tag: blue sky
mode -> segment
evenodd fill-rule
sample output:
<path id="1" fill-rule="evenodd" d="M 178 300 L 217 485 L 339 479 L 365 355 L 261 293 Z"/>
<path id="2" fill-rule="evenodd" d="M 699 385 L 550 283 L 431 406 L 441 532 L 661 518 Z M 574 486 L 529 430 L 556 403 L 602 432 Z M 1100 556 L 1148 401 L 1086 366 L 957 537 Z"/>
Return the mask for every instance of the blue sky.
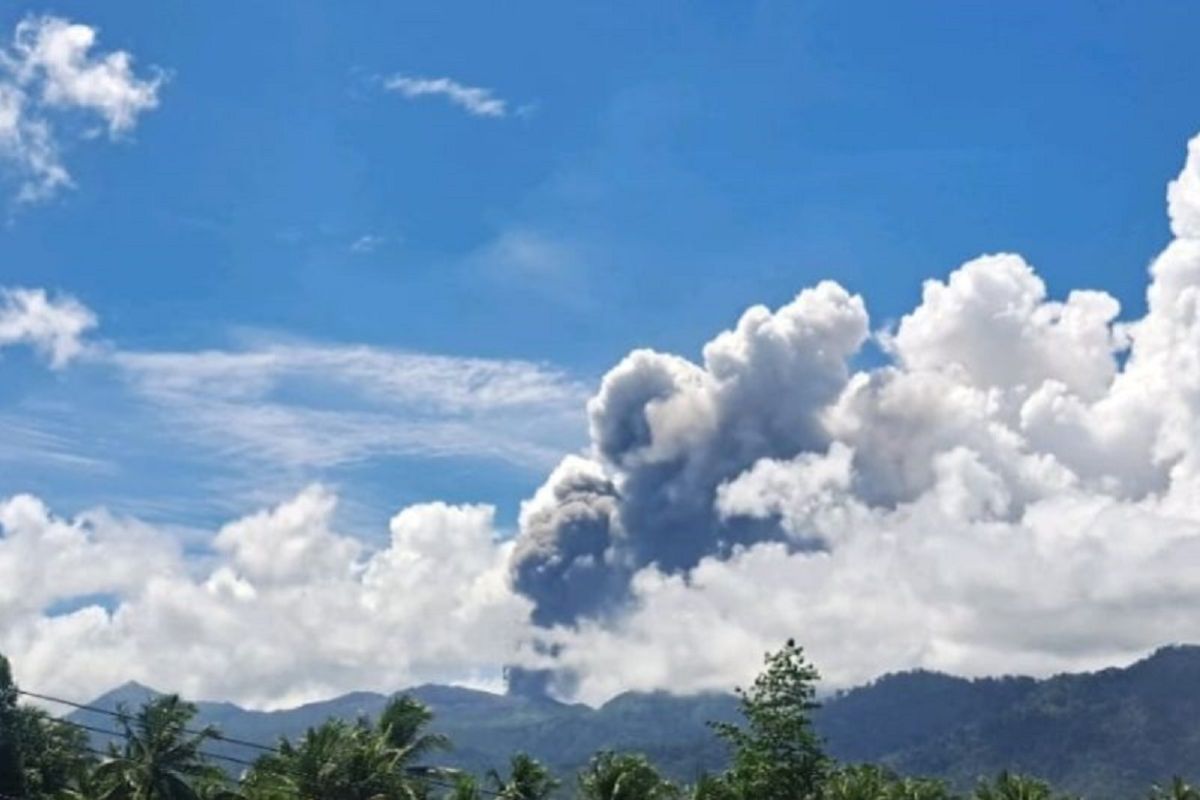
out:
<path id="1" fill-rule="evenodd" d="M 499 689 L 505 664 L 550 670 L 557 695 L 596 703 L 627 689 L 726 690 L 756 674 L 762 653 L 795 636 L 835 688 L 915 666 L 963 674 L 1049 674 L 1127 663 L 1168 642 L 1200 642 L 1200 121 L 1199 4 L 1182 2 L 416 3 L 63 3 L 8 3 L 0 12 L 0 641 L 25 685 L 82 699 L 130 679 L 191 695 L 275 708 L 344 692 L 450 680 Z"/>
<path id="2" fill-rule="evenodd" d="M 876 327 L 914 307 L 923 281 L 984 252 L 1020 251 L 1059 296 L 1074 287 L 1100 287 L 1119 298 L 1129 317 L 1142 313 L 1146 260 L 1170 238 L 1161 199 L 1188 137 L 1200 129 L 1194 37 L 1200 6 L 1177 2 L 859 3 L 287 3 L 197 4 L 9 3 L 0 14 L 5 32 L 31 13 L 62 16 L 99 29 L 98 49 L 129 51 L 136 71 L 164 70 L 157 105 L 115 142 L 64 136 L 64 158 L 76 186 L 37 204 L 12 204 L 0 235 L 0 285 L 42 287 L 75 296 L 100 318 L 91 339 L 124 356 L 310 347 L 321 352 L 272 383 L 270 398 L 329 413 L 304 423 L 321 442 L 348 436 L 341 414 L 372 414 L 401 443 L 358 443 L 336 453 L 265 453 L 245 440 L 218 444 L 220 421 L 199 422 L 180 394 L 155 395 L 134 367 L 89 362 L 53 372 L 27 351 L 5 349 L 0 399 L 8 444 L 0 466 L 0 494 L 33 491 L 64 514 L 95 504 L 178 525 L 211 525 L 320 480 L 340 487 L 348 513 L 376 523 L 406 503 L 436 498 L 495 502 L 507 526 L 558 454 L 586 444 L 582 402 L 604 371 L 635 346 L 697 356 L 700 346 L 755 302 L 775 307 L 824 277 L 864 294 Z M 416 400 L 379 400 L 380 385 L 330 377 L 327 366 L 358 344 L 384 352 L 487 359 L 535 373 L 541 399 L 507 419 L 477 409 L 467 432 L 437 431 L 438 446 L 409 443 L 405 427 L 439 415 Z M 504 116 L 475 115 L 437 95 L 408 98 L 386 86 L 395 75 L 453 79 L 505 101 Z"/>

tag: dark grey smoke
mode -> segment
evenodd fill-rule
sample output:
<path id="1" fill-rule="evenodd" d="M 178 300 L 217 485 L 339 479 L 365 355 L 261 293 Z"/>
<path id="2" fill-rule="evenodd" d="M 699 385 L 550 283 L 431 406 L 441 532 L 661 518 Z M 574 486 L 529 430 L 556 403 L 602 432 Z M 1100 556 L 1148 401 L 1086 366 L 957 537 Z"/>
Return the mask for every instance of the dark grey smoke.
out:
<path id="1" fill-rule="evenodd" d="M 651 563 L 668 572 L 687 571 L 706 556 L 724 557 L 734 546 L 783 537 L 779 527 L 768 520 L 723 520 L 713 507 L 718 487 L 763 458 L 787 458 L 806 451 L 824 451 L 830 441 L 820 415 L 836 399 L 848 380 L 847 358 L 857 351 L 868 334 L 867 316 L 860 300 L 829 282 L 807 291 L 773 314 L 761 306 L 748 310 L 735 329 L 721 334 L 704 348 L 703 367 L 675 356 L 644 350 L 634 351 L 605 376 L 598 393 L 589 404 L 592 458 L 567 458 L 522 510 L 520 539 L 512 562 L 515 587 L 535 602 L 534 623 L 545 627 L 616 613 L 627 598 L 632 574 Z"/>
<path id="2" fill-rule="evenodd" d="M 597 614 L 620 598 L 629 579 L 629 569 L 620 559 L 618 544 L 622 538 L 619 518 L 620 496 L 613 484 L 595 464 L 579 458 L 568 458 L 558 467 L 533 499 L 525 504 L 521 517 L 521 534 L 513 561 L 514 584 L 519 591 L 537 601 L 532 617 L 536 625 L 545 626 Z"/>

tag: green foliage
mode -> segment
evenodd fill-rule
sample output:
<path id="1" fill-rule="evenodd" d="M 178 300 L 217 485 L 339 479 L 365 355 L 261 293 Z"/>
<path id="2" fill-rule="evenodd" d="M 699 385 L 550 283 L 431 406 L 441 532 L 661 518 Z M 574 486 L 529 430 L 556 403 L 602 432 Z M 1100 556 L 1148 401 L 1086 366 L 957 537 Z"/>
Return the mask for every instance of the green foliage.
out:
<path id="1" fill-rule="evenodd" d="M 756 800 L 800 800 L 817 796 L 830 765 L 812 725 L 812 713 L 819 706 L 815 701 L 815 687 L 819 677 L 817 670 L 805 659 L 802 648 L 790 639 L 781 651 L 767 654 L 764 670 L 749 689 L 738 691 L 740 709 L 745 719 L 744 727 L 731 723 L 713 723 L 715 731 L 733 747 L 732 763 L 725 779 L 739 797 Z"/>
<path id="2" fill-rule="evenodd" d="M 352 724 L 335 718 L 309 729 L 299 742 L 282 741 L 276 753 L 261 758 L 244 780 L 247 795 L 255 800 L 399 800 L 414 800 L 427 796 L 427 788 L 419 777 L 409 776 L 408 770 L 416 760 L 432 752 L 450 746 L 445 737 L 424 732 L 433 716 L 426 706 L 404 695 L 394 699 L 385 707 L 377 724 L 373 726 L 363 718 Z"/>
<path id="3" fill-rule="evenodd" d="M 66 791 L 86 785 L 89 771 L 96 763 L 88 748 L 88 740 L 84 731 L 60 723 L 41 710 L 26 707 L 16 710 L 16 733 L 21 753 L 27 797 L 35 798 L 54 797 Z"/>
<path id="4" fill-rule="evenodd" d="M 502 800 L 543 800 L 550 797 L 560 784 L 545 766 L 527 754 L 519 753 L 511 757 L 508 778 L 504 778 L 493 769 L 488 775 L 494 789 Z"/>
<path id="5" fill-rule="evenodd" d="M 433 718 L 432 712 L 422 703 L 406 694 L 392 699 L 381 713 L 378 725 L 380 733 L 387 744 L 397 751 L 401 765 L 407 765 L 437 750 L 444 750 L 450 747 L 449 739 L 443 735 L 423 732 Z"/>
<path id="6" fill-rule="evenodd" d="M 888 770 L 873 764 L 839 766 L 832 770 L 826 778 L 820 793 L 822 800 L 949 800 L 952 796 L 948 788 L 940 781 L 917 778 L 902 778 Z"/>
<path id="7" fill-rule="evenodd" d="M 1170 784 L 1164 787 L 1156 785 L 1151 790 L 1149 796 L 1150 800 L 1200 800 L 1200 790 L 1187 783 L 1181 776 L 1175 776 Z"/>
<path id="8" fill-rule="evenodd" d="M 670 800 L 681 796 L 677 788 L 662 777 L 654 766 L 641 754 L 618 754 L 610 752 L 601 752 L 594 757 L 579 778 L 579 797 L 583 800 Z"/>
<path id="9" fill-rule="evenodd" d="M 1047 783 L 1035 778 L 1004 771 L 993 780 L 980 782 L 972 794 L 973 800 L 1052 800 L 1055 796 L 1051 788 Z"/>
<path id="10" fill-rule="evenodd" d="M 20 703 L 7 661 L 0 657 L 0 794 L 20 800 L 480 800 L 494 795 L 507 800 L 741 800 L 1069 800 L 1041 779 L 1004 771 L 962 796 L 939 780 L 903 776 L 872 761 L 908 771 L 912 763 L 870 757 L 860 764 L 838 764 L 826 754 L 812 724 L 817 673 L 792 640 L 781 651 L 767 655 L 764 671 L 747 690 L 737 693 L 742 722 L 711 724 L 731 751 L 731 768 L 719 775 L 703 777 L 686 793 L 664 777 L 657 765 L 641 753 L 600 750 L 579 773 L 573 794 L 562 789 L 548 767 L 525 753 L 512 757 L 506 777 L 492 771 L 488 788 L 472 775 L 426 762 L 450 745 L 445 736 L 427 731 L 434 716 L 426 706 L 408 695 L 391 699 L 382 709 L 377 723 L 330 718 L 293 742 L 286 739 L 237 781 L 209 762 L 203 745 L 219 738 L 213 728 L 190 733 L 197 708 L 171 695 L 150 700 L 135 713 L 120 712 L 118 745 L 110 745 L 108 756 L 98 761 L 91 754 L 86 733 Z M 1020 689 L 1046 714 L 1089 706 L 1064 679 L 1036 685 L 986 681 L 1003 698 Z M 679 722 L 672 699 L 658 696 L 649 707 L 632 694 L 613 702 L 610 712 L 648 727 Z M 1200 800 L 1200 790 L 1180 777 L 1150 790 L 1147 800 Z M 923 712 L 943 718 L 948 732 L 969 716 L 960 696 L 955 708 Z M 896 744 L 911 738 L 911 723 L 894 719 L 881 736 Z M 963 694 L 944 680 L 912 675 L 937 697 Z M 934 760 L 932 772 L 958 778 L 973 760 L 960 763 Z M 1030 738 L 1024 716 L 1000 718 L 1011 737 Z M 1131 796 L 1098 779 L 1088 797 Z M 1178 652 L 1156 656 L 1155 670 L 1182 668 Z M 1105 764 L 1097 775 L 1120 776 L 1121 765 Z M 1096 734 L 1085 727 L 1065 747 Z M 1170 700 L 1168 689 L 1150 698 L 1156 703 Z M 945 737 L 961 748 L 966 736 Z M 890 709 L 902 714 L 904 704 L 889 703 Z"/>
<path id="11" fill-rule="evenodd" d="M 906 777 L 898 780 L 893 786 L 891 796 L 893 800 L 950 800 L 954 796 L 945 782 L 938 779 Z"/>
<path id="12" fill-rule="evenodd" d="M 867 764 L 841 767 L 831 771 L 824 782 L 820 794 L 822 800 L 891 800 L 897 781 L 896 776 L 879 766 Z"/>
<path id="13" fill-rule="evenodd" d="M 245 780 L 248 795 L 260 800 L 325 800 L 332 797 L 341 800 L 371 800 L 375 798 L 414 798 L 420 796 L 402 773 L 399 753 L 376 731 L 362 723 L 350 723 L 340 720 L 330 720 L 320 726 L 310 729 L 298 743 L 281 742 L 278 753 L 260 758 Z"/>
<path id="14" fill-rule="evenodd" d="M 717 776 L 707 775 L 700 778 L 692 790 L 692 800 L 739 800 L 740 795 L 734 787 L 727 781 L 725 776 Z"/>
<path id="15" fill-rule="evenodd" d="M 0 794 L 16 797 L 24 797 L 26 792 L 24 776 L 24 763 L 20 744 L 17 702 L 17 688 L 13 682 L 10 665 L 7 659 L 0 655 Z"/>
<path id="16" fill-rule="evenodd" d="M 483 800 L 483 794 L 478 781 L 474 776 L 467 774 L 459 774 L 454 777 L 453 786 L 451 790 L 446 796 L 445 800 Z"/>
<path id="17" fill-rule="evenodd" d="M 86 735 L 80 730 L 58 723 L 43 711 L 18 705 L 19 695 L 7 660 L 0 655 L 0 794 L 25 798 L 45 798 L 61 796 L 80 786 L 87 779 L 93 760 L 88 750 Z"/>
<path id="18" fill-rule="evenodd" d="M 203 759 L 200 751 L 204 742 L 217 736 L 215 729 L 206 729 L 196 734 L 188 733 L 187 729 L 196 712 L 195 706 L 180 700 L 178 696 L 168 695 L 147 702 L 133 716 L 123 713 L 119 720 L 125 738 L 122 746 L 111 745 L 109 756 L 95 771 L 95 780 L 102 792 L 101 800 L 198 800 L 199 796 L 194 786 L 198 782 L 212 783 L 221 780 L 222 773 Z"/>

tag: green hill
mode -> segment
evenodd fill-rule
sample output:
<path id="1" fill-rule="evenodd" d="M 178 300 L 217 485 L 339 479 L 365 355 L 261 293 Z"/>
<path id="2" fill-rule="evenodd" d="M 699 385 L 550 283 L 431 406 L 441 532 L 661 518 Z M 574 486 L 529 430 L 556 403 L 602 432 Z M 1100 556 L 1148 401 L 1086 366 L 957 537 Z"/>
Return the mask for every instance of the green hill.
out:
<path id="1" fill-rule="evenodd" d="M 940 776 L 963 788 L 1004 768 L 1035 774 L 1064 790 L 1093 797 L 1141 796 L 1150 785 L 1177 774 L 1200 781 L 1200 647 L 1171 647 L 1127 668 L 1038 680 L 1014 677 L 969 680 L 925 671 L 891 674 L 870 684 L 827 698 L 816 720 L 832 754 L 843 761 L 880 761 L 902 773 Z M 457 745 L 440 762 L 475 771 L 501 766 L 512 752 L 526 751 L 568 775 L 601 748 L 645 752 L 671 776 L 687 780 L 722 768 L 726 752 L 705 723 L 736 718 L 736 699 L 727 695 L 674 696 L 664 693 L 625 693 L 598 708 L 428 684 L 408 691 L 436 712 L 435 729 L 450 736 Z M 270 743 L 282 736 L 294 737 L 330 716 L 347 718 L 378 713 L 388 698 L 377 693 L 356 693 L 275 713 L 248 711 L 226 703 L 200 703 L 199 723 L 217 725 L 228 736 Z M 94 704 L 107 708 L 140 702 L 152 691 L 131 683 L 97 699 Z M 242 758 L 254 758 L 254 751 L 219 742 L 211 750 Z M 97 715 L 80 711 L 72 717 L 96 725 Z"/>

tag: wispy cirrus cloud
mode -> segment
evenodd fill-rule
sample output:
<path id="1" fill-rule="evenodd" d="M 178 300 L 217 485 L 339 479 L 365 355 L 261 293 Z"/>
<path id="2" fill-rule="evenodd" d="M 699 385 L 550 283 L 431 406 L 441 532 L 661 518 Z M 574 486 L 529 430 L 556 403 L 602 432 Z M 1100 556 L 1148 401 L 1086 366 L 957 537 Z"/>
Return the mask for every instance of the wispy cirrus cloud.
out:
<path id="1" fill-rule="evenodd" d="M 428 354 L 378 346 L 295 340 L 259 334 L 237 348 L 170 351 L 129 350 L 104 339 L 87 340 L 97 315 L 75 298 L 30 288 L 0 290 L 0 347 L 29 347 L 60 375 L 46 383 L 35 379 L 0 406 L 0 461 L 41 466 L 2 488 L 55 485 L 58 472 L 106 472 L 101 484 L 123 469 L 150 469 L 158 483 L 144 484 L 137 497 L 112 496 L 125 509 L 158 503 L 166 492 L 173 506 L 188 506 L 190 515 L 230 505 L 229 485 L 252 495 L 266 483 L 269 497 L 292 491 L 297 484 L 346 472 L 447 459 L 513 475 L 534 474 L 584 442 L 584 405 L 590 387 L 566 372 L 537 362 Z M 204 501 L 194 495 L 201 486 L 222 487 Z M 192 474 L 195 486 L 179 486 L 173 475 Z M 10 364 L 11 376 L 22 376 L 23 365 Z M 85 495 L 99 485 L 89 477 Z"/>
<path id="2" fill-rule="evenodd" d="M 187 352 L 110 352 L 106 357 L 139 396 L 162 413 L 171 430 L 200 446 L 258 461 L 272 461 L 289 468 L 322 468 L 387 456 L 491 458 L 532 468 L 549 464 L 582 433 L 582 405 L 589 389 L 564 373 L 534 362 L 441 356 L 359 345 L 288 343 L 246 349 Z"/>
<path id="3" fill-rule="evenodd" d="M 409 99 L 416 99 L 424 97 L 440 97 L 474 116 L 498 118 L 506 117 L 510 113 L 508 101 L 498 96 L 489 88 L 469 86 L 447 77 L 428 77 L 397 74 L 384 79 L 383 85 L 386 90 L 398 93 Z"/>
<path id="4" fill-rule="evenodd" d="M 131 132 L 141 114 L 156 107 L 164 73 L 154 69 L 144 78 L 133 71 L 133 57 L 124 50 L 93 54 L 97 38 L 97 29 L 53 16 L 30 17 L 17 24 L 11 44 L 0 51 L 0 159 L 6 161 L 16 183 L 16 201 L 26 203 L 45 200 L 72 184 L 72 178 L 62 159 L 60 130 L 73 113 L 98 118 L 111 140 Z M 92 138 L 92 132 L 84 129 L 84 138 Z"/>
<path id="5" fill-rule="evenodd" d="M 349 247 L 350 252 L 361 255 L 369 254 L 374 252 L 385 243 L 386 239 L 382 235 L 368 233 L 360 236 L 353 241 Z"/>

